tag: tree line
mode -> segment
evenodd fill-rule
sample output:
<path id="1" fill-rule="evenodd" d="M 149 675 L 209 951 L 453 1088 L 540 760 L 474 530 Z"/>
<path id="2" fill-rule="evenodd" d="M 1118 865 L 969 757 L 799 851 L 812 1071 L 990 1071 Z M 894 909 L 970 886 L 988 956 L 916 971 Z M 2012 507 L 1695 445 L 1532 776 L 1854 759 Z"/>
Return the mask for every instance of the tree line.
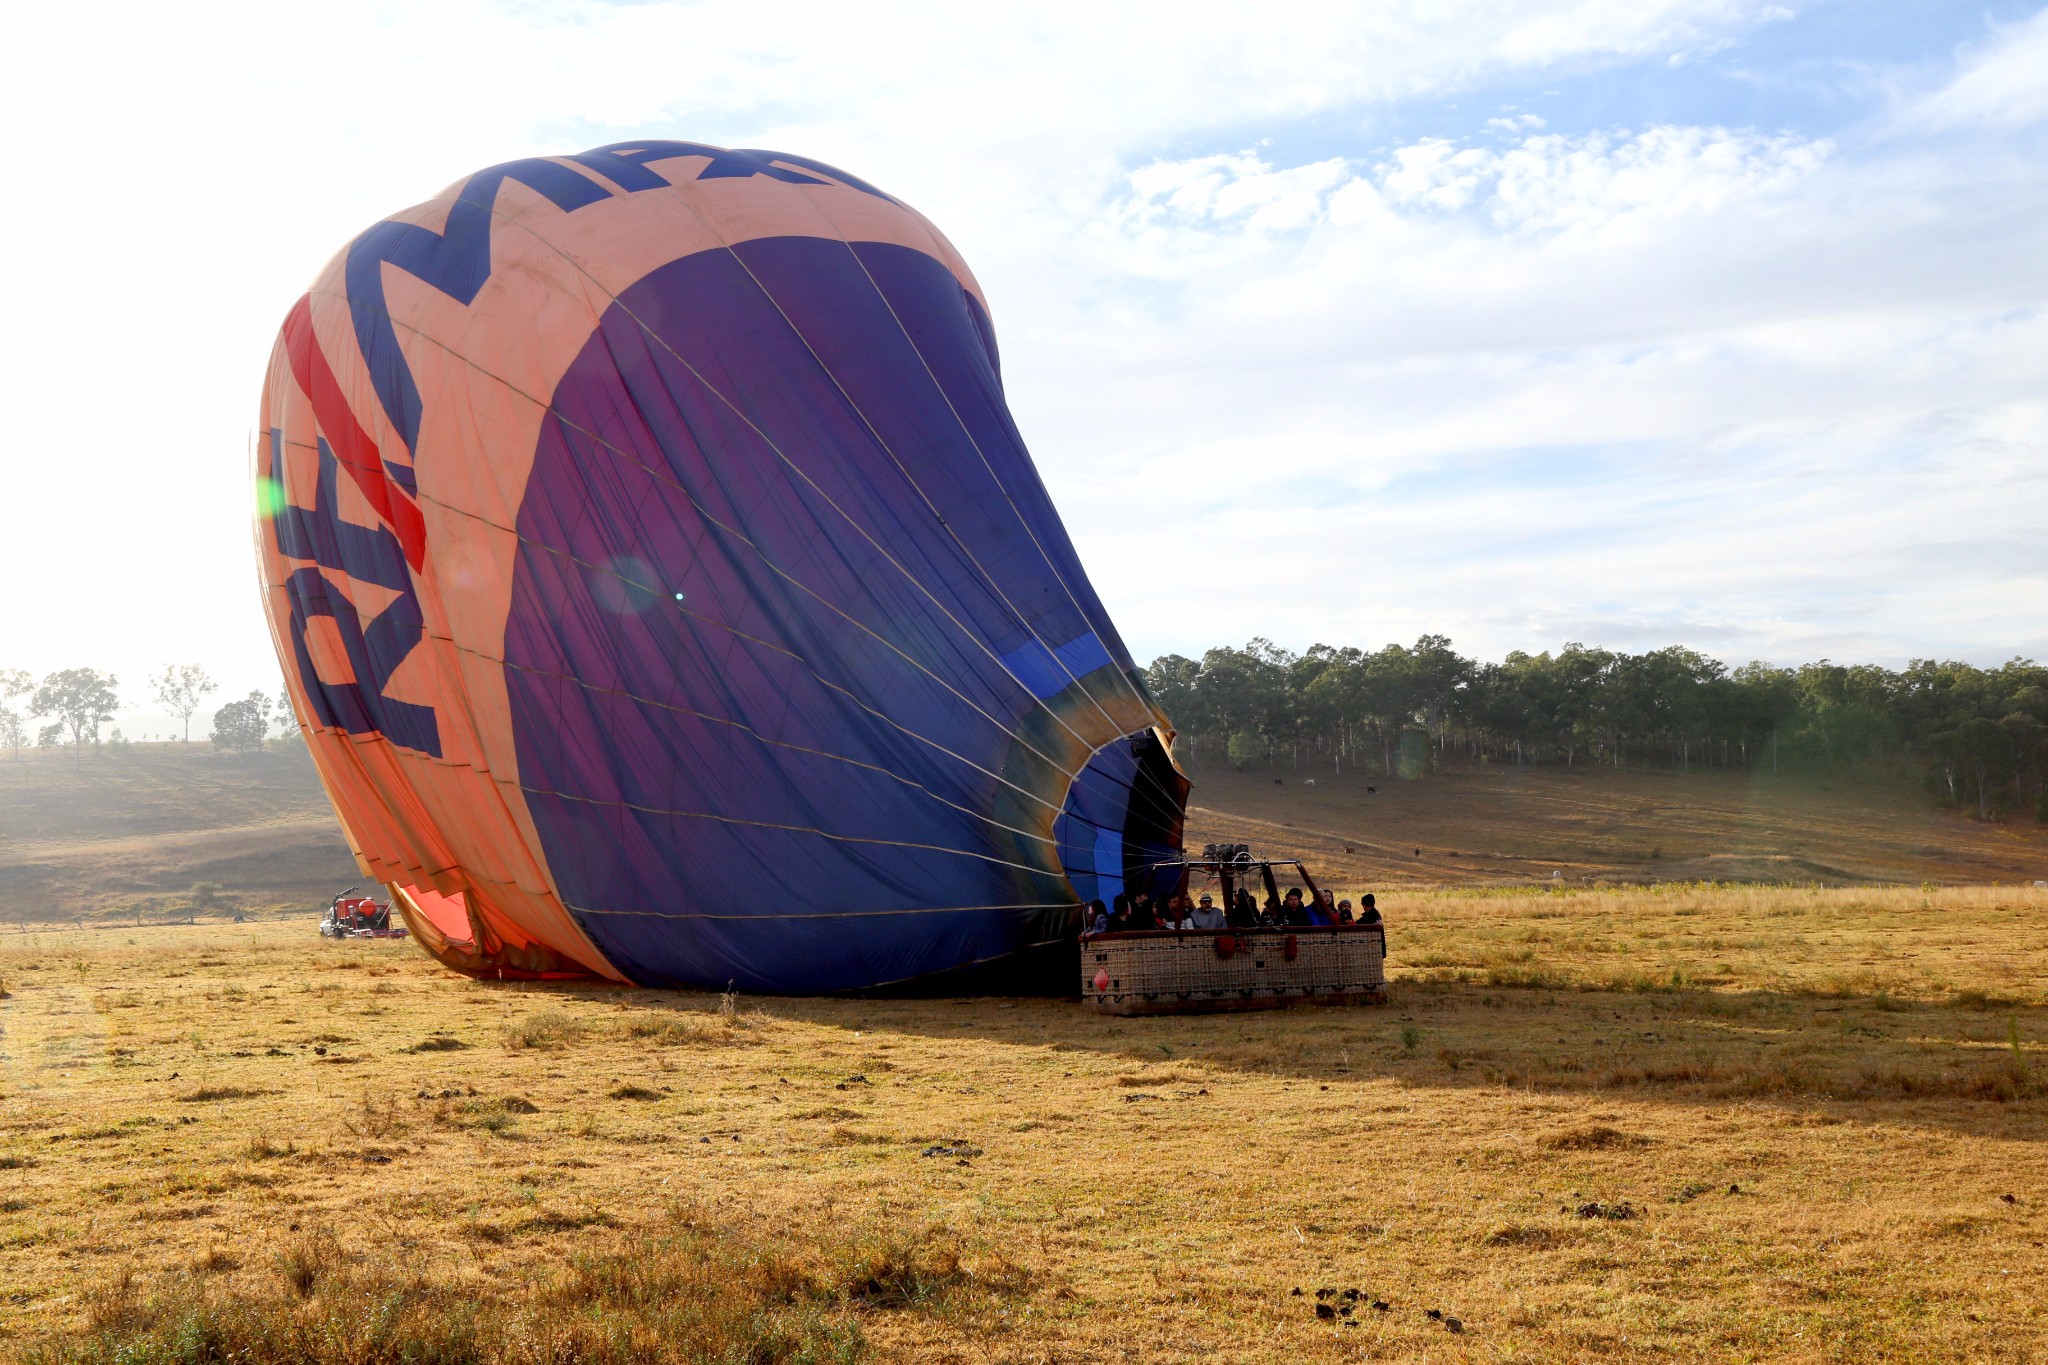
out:
<path id="1" fill-rule="evenodd" d="M 17 760 L 29 741 L 30 721 L 45 720 L 34 734 L 37 747 L 71 748 L 75 762 L 102 745 L 102 731 L 121 708 L 118 677 L 88 667 L 53 671 L 39 681 L 23 669 L 0 669 L 0 742 Z M 288 696 L 281 688 L 275 701 L 259 689 L 217 708 L 210 738 L 217 749 L 243 751 L 261 748 L 270 734 L 275 707 L 277 725 L 288 733 L 295 724 Z M 189 742 L 191 718 L 219 686 L 199 664 L 172 664 L 147 679 L 150 697 L 181 721 L 181 742 Z M 116 725 L 106 739 L 116 747 L 127 742 Z"/>
<path id="2" fill-rule="evenodd" d="M 1465 658 L 1444 635 L 1424 635 L 1411 646 L 1391 644 L 1377 651 L 1319 644 L 1298 655 L 1263 639 L 1207 651 L 1200 660 L 1169 654 L 1147 668 L 1149 688 L 1180 731 L 1190 761 L 1355 768 L 1386 777 L 1415 777 L 1452 758 L 1529 765 L 1632 765 L 1676 770 L 1921 767 L 1931 794 L 1987 819 L 2018 809 L 2048 823 L 2048 666 L 2018 658 L 1992 670 L 1957 661 L 1913 660 L 1904 670 L 1823 660 L 1790 668 L 1754 661 L 1734 667 L 1682 645 L 1633 654 L 1570 643 L 1554 653 L 1514 652 L 1498 663 Z"/>

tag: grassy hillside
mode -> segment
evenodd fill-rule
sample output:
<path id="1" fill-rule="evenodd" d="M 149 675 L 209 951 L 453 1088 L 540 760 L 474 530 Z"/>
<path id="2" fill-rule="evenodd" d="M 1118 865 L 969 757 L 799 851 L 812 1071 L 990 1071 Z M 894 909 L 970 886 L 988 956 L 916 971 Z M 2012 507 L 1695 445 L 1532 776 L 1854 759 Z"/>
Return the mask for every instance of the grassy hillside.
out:
<path id="1" fill-rule="evenodd" d="M 0 933 L 0 1357 L 79 1361 L 232 1359 L 256 1365 L 395 1360 L 1427 1361 L 2040 1361 L 2048 1342 L 2048 890 L 1728 888 L 1401 891 L 1387 898 L 1394 982 L 1388 1007 L 1112 1020 L 1059 1000 L 736 1000 L 676 992 L 510 986 L 459 980 L 404 942 L 331 943 L 287 923 Z"/>
<path id="2" fill-rule="evenodd" d="M 251 754 L 229 754 L 197 744 L 134 744 L 89 755 L 76 765 L 64 752 L 26 751 L 18 762 L 0 756 L 0 921 L 47 921 L 183 915 L 195 883 L 216 882 L 234 906 L 256 910 L 312 908 L 358 877 L 356 867 L 302 745 Z"/>
<path id="3" fill-rule="evenodd" d="M 2025 822 L 1986 825 L 1938 808 L 1906 780 L 1644 773 L 1633 769 L 1459 769 L 1411 783 L 1324 774 L 1197 771 L 1188 833 L 1191 845 L 1230 838 L 1301 858 L 1342 888 L 1537 881 L 1958 882 L 2012 882 L 2048 878 L 2048 829 Z M 43 750 L 0 762 L 0 922 L 183 918 L 194 883 L 216 882 L 234 907 L 254 913 L 304 912 L 357 878 L 356 869 L 302 747 L 235 756 L 202 745 L 153 744 L 105 751 L 74 765 L 68 755 Z"/>
<path id="4" fill-rule="evenodd" d="M 1196 770 L 1188 833 L 1189 845 L 1228 839 L 1293 851 L 1340 884 L 1448 884 L 1561 880 L 1793 882 L 2006 882 L 2048 879 L 2048 828 L 2024 820 L 1986 824 L 1934 805 L 1913 783 L 1897 776 L 1647 772 L 1635 769 L 1460 767 L 1411 783 L 1324 773 Z"/>

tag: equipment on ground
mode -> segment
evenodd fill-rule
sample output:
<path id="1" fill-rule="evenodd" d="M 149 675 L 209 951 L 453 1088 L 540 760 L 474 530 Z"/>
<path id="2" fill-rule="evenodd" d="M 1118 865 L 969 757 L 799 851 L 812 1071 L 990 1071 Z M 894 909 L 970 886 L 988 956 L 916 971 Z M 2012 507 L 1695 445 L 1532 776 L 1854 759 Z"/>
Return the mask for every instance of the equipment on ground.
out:
<path id="1" fill-rule="evenodd" d="M 391 903 L 353 894 L 358 888 L 353 886 L 333 897 L 318 927 L 321 936 L 329 938 L 403 938 L 408 936 L 408 930 L 404 924 L 393 925 L 391 918 Z"/>

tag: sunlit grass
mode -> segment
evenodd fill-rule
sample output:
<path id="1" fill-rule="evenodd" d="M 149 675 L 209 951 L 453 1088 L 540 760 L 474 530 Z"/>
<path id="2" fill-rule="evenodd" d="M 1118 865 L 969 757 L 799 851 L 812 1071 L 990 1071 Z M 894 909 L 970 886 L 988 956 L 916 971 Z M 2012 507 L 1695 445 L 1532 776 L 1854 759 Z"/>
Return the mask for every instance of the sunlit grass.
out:
<path id="1" fill-rule="evenodd" d="M 1101 1019 L 1061 1000 L 799 1000 L 473 983 L 447 974 L 406 944 L 319 941 L 305 924 L 0 935 L 5 1071 L 0 1074 L 0 1353 L 55 1360 L 882 1359 L 2029 1359 L 2047 1353 L 2048 893 L 2033 889 L 1669 887 L 1388 894 L 1393 985 L 1387 1007 L 1172 1019 Z"/>

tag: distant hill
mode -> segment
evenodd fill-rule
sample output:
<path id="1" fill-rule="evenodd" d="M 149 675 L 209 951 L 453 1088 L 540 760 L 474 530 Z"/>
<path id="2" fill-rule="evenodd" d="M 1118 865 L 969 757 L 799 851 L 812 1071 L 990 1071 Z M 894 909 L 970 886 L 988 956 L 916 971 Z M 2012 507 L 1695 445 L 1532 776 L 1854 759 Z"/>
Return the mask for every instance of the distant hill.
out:
<path id="1" fill-rule="evenodd" d="M 357 869 L 303 745 L 250 754 L 222 753 L 207 744 L 135 744 L 88 754 L 75 767 L 68 752 L 30 751 L 17 762 L 0 755 L 0 921 L 143 918 L 155 921 L 184 913 L 194 884 L 215 882 L 230 905 L 247 910 L 312 909 L 358 878 Z"/>
<path id="2" fill-rule="evenodd" d="M 1656 772 L 1492 766 L 1457 769 L 1410 783 L 1323 772 L 1195 770 L 1188 844 L 1240 839 L 1277 854 L 1294 854 L 1338 887 L 1572 880 L 1706 880 L 1765 882 L 2006 882 L 2048 879 L 2048 829 L 2026 822 L 1985 825 L 1935 807 L 1906 778 Z M 236 756 L 196 744 L 137 744 L 88 756 L 75 768 L 68 754 L 40 750 L 0 761 L 0 922 L 184 917 L 195 883 L 216 883 L 228 905 L 255 913 L 310 912 L 359 875 L 303 747 Z"/>
<path id="3" fill-rule="evenodd" d="M 1195 770 L 1186 842 L 1241 841 L 1274 851 L 1291 850 L 1343 886 L 1569 880 L 1791 882 L 2009 882 L 2048 879 L 2048 829 L 2029 820 L 1983 824 L 1932 804 L 1914 782 L 1896 774 L 1843 775 L 1644 771 L 1630 768 L 1486 765 L 1456 768 L 1410 782 L 1327 772 Z"/>

